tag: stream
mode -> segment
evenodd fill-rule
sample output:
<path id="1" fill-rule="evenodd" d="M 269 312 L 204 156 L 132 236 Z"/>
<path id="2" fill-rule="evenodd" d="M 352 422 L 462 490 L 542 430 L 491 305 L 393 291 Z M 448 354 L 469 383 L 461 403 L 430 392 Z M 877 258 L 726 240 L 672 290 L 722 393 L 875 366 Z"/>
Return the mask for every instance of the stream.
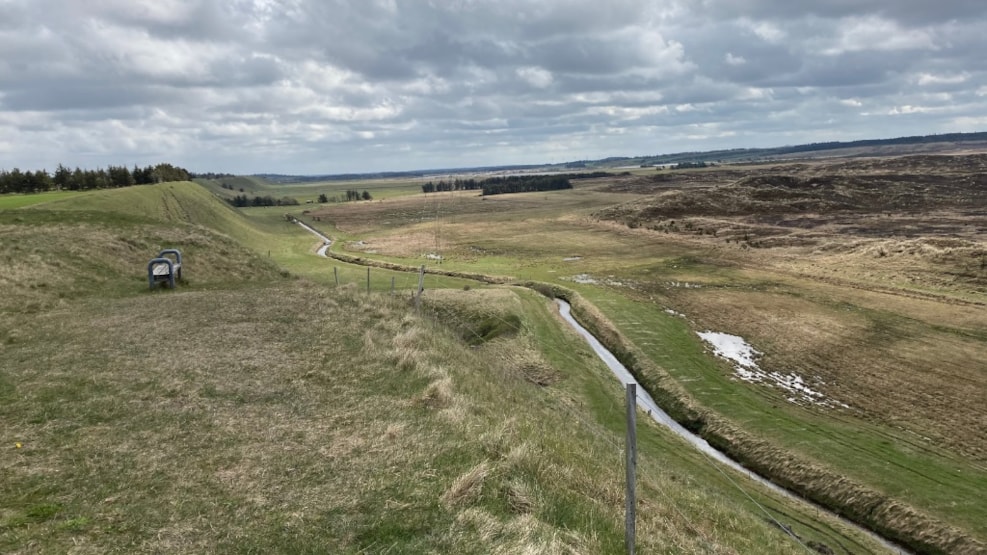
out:
<path id="1" fill-rule="evenodd" d="M 329 256 L 326 253 L 332 242 L 330 238 L 317 230 L 297 219 L 294 219 L 296 223 L 321 239 L 323 243 L 317 251 L 317 255 L 326 258 Z"/>
<path id="2" fill-rule="evenodd" d="M 639 383 L 622 363 L 593 335 L 573 318 L 569 303 L 560 299 L 556 299 L 561 317 L 590 345 L 594 352 L 610 369 L 623 385 L 637 384 L 637 404 L 656 422 L 671 430 L 709 458 L 713 459 L 771 490 L 788 498 L 808 504 L 837 518 L 844 524 L 865 534 L 892 552 L 899 554 L 906 554 L 910 553 L 902 547 L 892 543 L 871 531 L 785 489 L 746 468 L 713 447 L 705 440 L 686 429 L 660 408 L 650 395 Z"/>
<path id="3" fill-rule="evenodd" d="M 690 432 L 661 409 L 646 390 L 639 383 L 621 362 L 587 330 L 578 323 L 571 314 L 571 307 L 567 301 L 556 299 L 562 317 L 578 334 L 584 338 L 596 354 L 610 369 L 623 385 L 637 384 L 637 404 L 656 422 L 670 429 L 708 457 L 717 461 L 777 492 L 795 498 L 794 494 L 767 480 L 746 468 L 713 447 L 704 439 Z"/>

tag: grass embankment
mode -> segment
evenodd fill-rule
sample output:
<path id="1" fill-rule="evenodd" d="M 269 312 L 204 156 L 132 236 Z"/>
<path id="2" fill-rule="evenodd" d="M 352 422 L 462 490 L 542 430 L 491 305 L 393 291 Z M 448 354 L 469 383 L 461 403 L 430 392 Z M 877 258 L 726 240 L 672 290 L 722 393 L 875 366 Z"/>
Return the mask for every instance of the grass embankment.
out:
<path id="1" fill-rule="evenodd" d="M 543 298 L 531 292 L 463 290 L 427 293 L 428 306 L 442 318 L 420 318 L 395 296 L 359 293 L 355 285 L 327 289 L 307 280 L 286 279 L 278 267 L 225 234 L 252 226 L 210 197 L 199 197 L 191 185 L 170 184 L 101 193 L 62 209 L 0 210 L 0 256 L 6 268 L 0 305 L 0 418 L 4 454 L 0 459 L 0 552 L 294 552 L 617 553 L 623 543 L 622 392 L 583 344 L 562 329 Z M 678 441 L 651 426 L 641 425 L 638 545 L 643 552 L 803 552 L 802 548 L 750 506 L 747 497 Z M 829 519 L 801 511 L 753 487 L 750 493 L 805 541 L 826 544 L 839 553 L 878 551 L 869 541 L 844 533 Z M 145 261 L 161 247 L 182 248 L 190 281 L 174 291 L 146 291 Z M 267 242 L 261 227 L 246 235 Z"/>
<path id="2" fill-rule="evenodd" d="M 981 499 L 986 487 L 982 417 L 984 336 L 982 310 L 868 287 L 866 281 L 835 285 L 790 270 L 791 262 L 779 265 L 743 250 L 657 232 L 596 222 L 584 217 L 598 207 L 627 196 L 602 195 L 590 189 L 544 195 L 515 195 L 488 201 L 452 195 L 439 199 L 423 196 L 342 211 L 333 208 L 317 216 L 340 227 L 348 241 L 339 247 L 376 259 L 399 262 L 422 259 L 422 253 L 440 252 L 444 268 L 564 283 L 583 291 L 641 352 L 640 357 L 666 372 L 698 407 L 750 435 L 718 430 L 721 445 L 728 439 L 749 444 L 750 452 L 736 454 L 753 465 L 760 454 L 759 467 L 803 492 L 811 485 L 817 497 L 894 536 L 911 539 L 919 550 L 949 552 L 958 534 L 981 539 L 966 550 L 982 549 L 987 519 Z M 853 404 L 850 410 L 790 403 L 782 391 L 733 379 L 731 370 L 708 353 L 695 333 L 708 328 L 742 334 L 767 354 L 760 361 L 767 370 L 798 373 L 836 400 Z M 667 307 L 686 313 L 687 319 L 664 312 Z M 915 518 L 905 504 L 930 517 Z M 573 285 L 579 275 L 593 285 Z"/>

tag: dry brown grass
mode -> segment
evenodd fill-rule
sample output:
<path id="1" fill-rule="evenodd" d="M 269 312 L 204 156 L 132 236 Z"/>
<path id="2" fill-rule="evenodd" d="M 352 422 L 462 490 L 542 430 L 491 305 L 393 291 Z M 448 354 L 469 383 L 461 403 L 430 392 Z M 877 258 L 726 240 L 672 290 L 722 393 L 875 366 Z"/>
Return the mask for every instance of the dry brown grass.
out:
<path id="1" fill-rule="evenodd" d="M 266 288 L 161 294 L 77 302 L 28 320 L 4 370 L 22 397 L 6 399 L 0 414 L 8 434 L 25 442 L 24 452 L 0 461 L 5 499 L 56 500 L 57 517 L 43 522 L 23 522 L 23 505 L 5 505 L 0 523 L 0 544 L 9 551 L 40 544 L 52 551 L 101 552 L 177 552 L 329 549 L 338 553 L 394 548 L 482 553 L 595 553 L 619 551 L 622 503 L 620 458 L 611 432 L 587 415 L 576 425 L 561 411 L 585 403 L 571 399 L 582 387 L 535 386 L 512 370 L 517 360 L 546 362 L 530 342 L 501 339 L 471 350 L 387 299 L 342 289 L 333 293 L 299 281 Z M 642 463 L 642 511 L 639 536 L 642 551 L 745 552 L 734 545 L 756 545 L 775 553 L 798 552 L 790 541 L 703 485 L 677 489 L 667 472 Z M 449 297 L 480 299 L 487 309 L 521 311 L 511 291 L 470 296 L 475 291 L 459 291 Z M 146 320 L 146 315 L 163 309 L 181 319 Z M 517 351 L 496 359 L 495 349 Z"/>
<path id="2" fill-rule="evenodd" d="M 329 297 L 316 288 L 291 286 L 273 290 L 149 295 L 105 304 L 94 303 L 39 315 L 12 353 L 20 363 L 5 366 L 6 379 L 14 379 L 25 396 L 3 412 L 22 410 L 37 417 L 6 421 L 5 432 L 24 441 L 23 457 L 6 458 L 1 468 L 11 488 L 50 483 L 67 518 L 84 519 L 88 546 L 80 552 L 109 552 L 130 544 L 128 551 L 211 551 L 224 545 L 262 546 L 280 521 L 304 536 L 321 527 L 319 513 L 329 507 L 359 520 L 385 488 L 418 481 L 432 459 L 450 447 L 445 439 L 409 424 L 414 398 L 429 391 L 427 371 L 407 369 L 386 388 L 372 386 L 419 328 L 375 304 Z M 419 507 L 426 503 L 430 492 L 398 489 L 386 495 L 400 504 Z M 350 367 L 353 341 L 369 344 L 358 368 Z M 59 348 L 55 351 L 35 333 L 55 329 Z M 4 529 L 5 543 L 35 529 Z M 120 536 L 114 521 L 140 527 Z M 335 325 L 339 314 L 351 314 L 347 329 Z M 164 309 L 174 317 L 147 319 L 145 315 Z M 387 331 L 404 328 L 392 349 Z M 340 537 L 329 544 L 341 547 L 357 540 Z M 62 389 L 61 382 L 77 384 L 78 392 Z M 362 329 L 372 330 L 373 340 L 357 335 Z M 138 529 L 155 530 L 146 540 Z M 439 390 L 449 399 L 448 382 Z"/>
<path id="3" fill-rule="evenodd" d="M 699 431 L 706 439 L 749 467 L 802 494 L 830 506 L 840 507 L 840 511 L 910 545 L 923 552 L 980 553 L 984 544 L 964 531 L 897 500 L 885 491 L 875 490 L 868 485 L 842 475 L 829 467 L 813 462 L 813 458 L 796 455 L 795 451 L 806 452 L 812 449 L 783 450 L 770 441 L 765 441 L 713 412 L 698 406 L 662 368 L 655 365 L 593 306 L 572 291 L 556 287 L 552 293 L 570 300 L 582 321 L 630 367 L 661 404 L 679 420 Z M 863 441 L 852 445 L 853 450 L 874 449 L 873 458 L 880 464 L 884 455 L 889 457 L 885 464 L 899 465 L 902 476 L 915 471 L 925 463 L 908 461 L 903 466 L 881 447 L 872 447 Z M 834 441 L 829 437 L 824 445 L 818 445 L 820 449 L 832 449 L 848 439 Z M 939 484 L 934 476 L 922 476 Z M 949 497 L 955 507 L 958 499 Z M 763 436 L 774 436 L 761 430 Z"/>
<path id="4" fill-rule="evenodd" d="M 522 554 L 527 555 L 579 555 L 592 553 L 592 549 L 585 546 L 594 542 L 585 540 L 578 532 L 570 530 L 556 531 L 529 515 L 520 515 L 506 522 L 480 509 L 473 508 L 462 512 L 458 524 L 478 531 L 480 542 L 476 547 L 480 552 L 502 555 Z"/>
<path id="5" fill-rule="evenodd" d="M 484 482 L 491 472 L 490 466 L 485 460 L 456 479 L 450 487 L 441 497 L 442 502 L 450 505 L 466 505 L 477 501 L 482 494 Z"/>
<path id="6" fill-rule="evenodd" d="M 982 371 L 983 339 L 960 327 L 931 330 L 886 310 L 897 304 L 884 299 L 884 307 L 850 312 L 835 299 L 827 303 L 776 293 L 744 291 L 705 290 L 701 293 L 683 292 L 676 295 L 676 303 L 689 314 L 701 316 L 702 326 L 742 335 L 765 353 L 760 365 L 764 370 L 796 373 L 815 383 L 814 387 L 869 418 L 906 428 L 921 436 L 982 461 L 987 461 L 987 436 L 984 431 L 983 392 L 987 390 L 987 374 Z"/>

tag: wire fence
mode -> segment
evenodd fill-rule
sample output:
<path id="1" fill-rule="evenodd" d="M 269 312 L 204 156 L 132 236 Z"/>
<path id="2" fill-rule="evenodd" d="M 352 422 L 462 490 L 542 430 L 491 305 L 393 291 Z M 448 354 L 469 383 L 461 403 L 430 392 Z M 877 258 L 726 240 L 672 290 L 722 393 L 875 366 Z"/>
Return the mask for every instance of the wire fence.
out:
<path id="1" fill-rule="evenodd" d="M 734 471 L 725 468 L 701 451 L 697 451 L 702 455 L 704 461 L 726 479 L 728 483 L 770 521 L 808 553 L 817 552 L 805 544 L 792 528 L 783 524 L 773 515 L 769 509 L 755 499 L 751 492 L 729 474 Z M 569 420 L 580 425 L 581 429 L 609 446 L 617 464 L 623 464 L 625 447 L 621 439 L 621 435 L 608 431 L 600 424 L 591 421 L 565 404 L 557 403 L 556 408 L 567 416 Z M 662 488 L 656 488 L 675 513 L 679 516 L 690 531 L 703 540 L 711 551 L 715 551 L 708 536 L 693 525 L 692 520 L 682 512 L 675 501 Z M 540 348 L 548 350 L 557 357 L 575 366 L 581 366 L 586 363 L 572 352 L 540 344 Z M 482 337 L 474 331 L 470 322 L 464 319 L 458 319 L 443 312 L 443 318 L 447 324 L 452 324 L 457 329 L 473 334 L 477 340 L 482 341 Z M 660 472 L 655 461 L 641 460 L 639 451 L 639 462 L 637 467 L 640 475 L 642 467 L 648 472 Z M 489 316 L 508 326 L 513 324 L 493 314 Z M 648 413 L 649 418 L 662 425 L 660 420 Z"/>

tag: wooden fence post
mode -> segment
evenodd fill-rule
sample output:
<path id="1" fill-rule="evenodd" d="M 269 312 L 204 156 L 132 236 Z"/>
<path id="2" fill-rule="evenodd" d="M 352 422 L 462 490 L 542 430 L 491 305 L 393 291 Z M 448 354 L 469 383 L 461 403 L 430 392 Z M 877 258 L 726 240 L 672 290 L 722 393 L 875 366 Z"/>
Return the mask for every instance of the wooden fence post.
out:
<path id="1" fill-rule="evenodd" d="M 626 387 L 627 425 L 626 447 L 625 451 L 626 459 L 626 503 L 625 526 L 625 543 L 628 555 L 634 555 L 635 549 L 635 531 L 636 509 L 635 495 L 636 469 L 636 384 L 630 382 Z"/>
<path id="2" fill-rule="evenodd" d="M 419 279 L 418 288 L 415 296 L 416 300 L 416 310 L 420 310 L 421 302 L 421 297 L 424 287 L 425 265 L 421 265 L 419 273 Z"/>

